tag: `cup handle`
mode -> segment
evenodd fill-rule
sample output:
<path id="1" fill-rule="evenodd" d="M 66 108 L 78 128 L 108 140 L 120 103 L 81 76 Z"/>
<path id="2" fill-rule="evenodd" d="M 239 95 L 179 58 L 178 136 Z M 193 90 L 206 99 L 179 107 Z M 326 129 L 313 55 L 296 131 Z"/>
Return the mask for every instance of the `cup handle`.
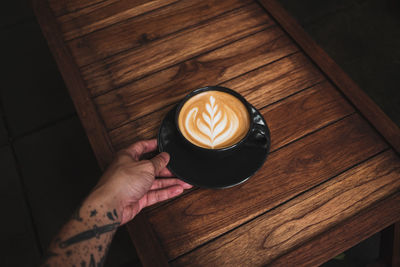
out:
<path id="1" fill-rule="evenodd" d="M 269 134 L 268 128 L 266 126 L 259 124 L 254 124 L 253 127 L 253 132 L 255 132 L 267 138 L 268 138 Z"/>
<path id="2" fill-rule="evenodd" d="M 268 126 L 259 124 L 254 124 L 253 127 L 252 131 L 253 131 L 251 139 L 252 140 L 248 143 L 251 144 L 253 146 L 257 146 L 257 147 L 261 146 L 265 146 L 269 147 L 270 145 L 270 135 L 269 131 Z"/>

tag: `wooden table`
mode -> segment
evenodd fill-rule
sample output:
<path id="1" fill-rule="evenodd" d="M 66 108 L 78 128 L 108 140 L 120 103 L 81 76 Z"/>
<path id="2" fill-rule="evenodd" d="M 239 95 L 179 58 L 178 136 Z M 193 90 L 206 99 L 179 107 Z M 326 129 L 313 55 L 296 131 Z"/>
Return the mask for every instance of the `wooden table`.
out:
<path id="1" fill-rule="evenodd" d="M 246 183 L 226 190 L 209 190 L 196 188 L 173 200 L 145 210 L 127 226 L 143 264 L 147 266 L 243 266 L 273 265 L 292 266 L 321 264 L 364 239 L 400 220 L 400 130 L 315 43 L 274 0 L 70 0 L 32 0 L 35 12 L 69 90 L 99 163 L 104 169 L 111 160 L 115 151 L 141 139 L 155 137 L 163 116 L 189 91 L 207 85 L 222 85 L 238 91 L 263 114 L 270 127 L 272 143 L 271 152 L 267 161 L 259 172 Z"/>

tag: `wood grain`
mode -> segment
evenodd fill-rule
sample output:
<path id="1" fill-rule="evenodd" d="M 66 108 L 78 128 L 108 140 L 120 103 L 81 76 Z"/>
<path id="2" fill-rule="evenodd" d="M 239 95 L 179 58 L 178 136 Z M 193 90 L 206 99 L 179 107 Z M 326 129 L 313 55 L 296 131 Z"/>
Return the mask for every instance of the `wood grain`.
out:
<path id="1" fill-rule="evenodd" d="M 281 6 L 276 0 L 257 0 L 267 11 L 297 43 L 304 51 L 322 70 L 332 81 L 338 88 L 357 108 L 385 138 L 398 153 L 400 153 L 400 129 L 358 86 L 329 56 L 324 50 L 320 48 L 302 28 Z"/>
<path id="2" fill-rule="evenodd" d="M 387 144 L 372 130 L 368 124 L 355 114 L 299 140 L 271 154 L 266 163 L 253 178 L 241 185 L 226 190 L 197 190 L 164 206 L 160 209 L 153 210 L 148 214 L 149 220 L 161 243 L 169 260 L 173 259 L 230 230 L 283 203 L 303 192 L 323 182 L 387 148 Z"/>
<path id="3" fill-rule="evenodd" d="M 52 12 L 53 15 L 57 17 L 61 15 L 66 14 L 71 12 L 75 12 L 86 7 L 108 4 L 108 3 L 114 1 L 118 1 L 116 0 L 48 0 L 48 3 L 51 8 Z"/>
<path id="4" fill-rule="evenodd" d="M 64 39 L 67 41 L 117 23 L 167 5 L 178 1 L 176 0 L 152 0 L 154 1 L 144 0 L 135 1 L 129 0 L 120 0 L 118 1 L 108 1 L 101 5 L 91 6 L 73 13 L 62 16 L 57 19 L 61 27 Z"/>
<path id="5" fill-rule="evenodd" d="M 365 239 L 380 231 L 394 222 L 400 220 L 400 193 L 398 192 L 391 196 L 373 205 L 354 216 L 312 239 L 284 255 L 273 261 L 269 266 L 318 266 L 337 255 L 354 246 Z"/>
<path id="6" fill-rule="evenodd" d="M 35 12 L 68 87 L 97 158 L 103 169 L 110 161 L 115 149 L 143 137 L 154 137 L 156 129 L 166 111 L 188 91 L 206 84 L 221 84 L 239 91 L 262 112 L 270 125 L 272 140 L 272 153 L 260 172 L 246 183 L 227 190 L 195 190 L 160 207 L 149 210 L 137 217 L 130 227 L 130 232 L 138 247 L 144 265 L 166 266 L 167 259 L 173 259 L 194 250 L 178 259 L 175 263 L 188 262 L 193 266 L 198 253 L 211 250 L 211 259 L 203 256 L 197 264 L 204 260 L 232 260 L 221 254 L 225 249 L 251 258 L 254 264 L 269 262 L 274 257 L 273 265 L 319 264 L 366 237 L 399 219 L 399 160 L 393 151 L 381 152 L 389 147 L 378 134 L 353 110 L 317 69 L 284 34 L 274 26 L 275 22 L 255 3 L 248 4 L 249 0 L 211 1 L 145 0 L 91 0 L 47 1 L 33 0 Z M 400 131 L 324 52 L 317 46 L 274 0 L 258 0 L 286 30 L 338 88 L 379 131 L 398 152 L 400 147 Z M 62 39 L 78 38 L 67 47 Z M 90 96 L 98 96 L 95 107 Z M 262 240 L 261 247 L 252 246 L 257 241 Z M 167 19 L 167 13 L 173 14 L 173 18 Z M 110 131 L 106 131 L 103 116 Z M 373 156 L 371 160 L 355 166 Z M 233 242 L 223 242 L 228 237 Z M 274 225 L 275 229 L 262 226 Z M 255 223 L 265 219 L 267 223 Z M 153 108 L 147 103 L 155 103 Z"/>
<path id="7" fill-rule="evenodd" d="M 276 150 L 298 139 L 327 125 L 353 113 L 354 109 L 349 104 L 337 91 L 329 82 L 326 81 L 302 92 L 285 99 L 277 103 L 262 109 L 261 113 L 267 122 L 270 129 L 271 139 L 271 152 Z"/>
<path id="8" fill-rule="evenodd" d="M 274 150 L 293 141 L 323 126 L 333 122 L 354 112 L 350 105 L 342 98 L 328 82 L 324 82 L 313 87 L 294 96 L 288 98 L 276 104 L 275 104 L 259 110 L 266 120 L 271 130 L 271 141 L 272 139 L 271 149 Z M 168 112 L 169 108 L 156 112 L 137 121 L 136 127 L 132 124 L 132 130 L 130 134 L 126 136 L 125 141 L 114 145 L 116 148 L 121 149 L 136 141 L 143 139 L 148 139 L 156 137 L 158 129 L 164 114 L 160 115 L 160 113 Z M 300 112 L 292 112 L 294 108 L 299 108 Z"/>
<path id="9" fill-rule="evenodd" d="M 190 91 L 208 84 L 212 85 L 221 83 L 279 59 L 297 51 L 297 49 L 287 37 L 276 27 L 271 27 L 266 30 L 228 45 L 199 57 L 186 61 L 167 69 L 139 80 L 121 88 L 109 92 L 94 99 L 94 101 L 108 129 L 114 129 L 134 120 L 158 110 L 168 105 L 175 103 Z"/>
<path id="10" fill-rule="evenodd" d="M 77 63 L 80 67 L 94 62 L 129 49 L 136 48 L 147 44 L 152 41 L 156 40 L 183 29 L 200 23 L 219 15 L 250 3 L 252 0 L 236 0 L 224 1 L 212 0 L 208 1 L 200 0 L 195 0 L 191 1 L 180 1 L 175 4 L 166 6 L 149 13 L 144 16 L 137 16 L 119 23 L 70 41 L 68 45 Z"/>
<path id="11" fill-rule="evenodd" d="M 67 22 L 75 18 L 87 16 L 91 16 L 92 13 L 103 15 L 99 10 L 103 10 L 103 13 L 108 11 L 105 10 L 108 8 L 115 11 L 108 14 L 112 15 L 115 12 L 118 2 L 123 2 L 119 0 L 48 0 L 50 6 L 54 14 L 60 22 Z M 130 1 L 131 3 L 124 1 L 126 8 L 136 8 L 138 15 L 142 13 L 147 12 L 162 6 L 172 3 L 180 0 L 136 0 L 134 1 Z"/>
<path id="12" fill-rule="evenodd" d="M 176 266 L 232 266 L 263 266 L 270 263 L 274 259 L 297 246 L 356 214 L 360 211 L 400 190 L 400 160 L 391 150 L 375 157 L 327 182 L 312 189 L 279 207 L 267 213 L 223 236 L 180 258 L 171 265 Z"/>
<path id="13" fill-rule="evenodd" d="M 222 83 L 223 86 L 227 86 L 235 90 L 244 95 L 249 102 L 257 108 L 260 109 L 266 105 L 271 104 L 281 99 L 324 80 L 324 78 L 321 74 L 302 54 L 298 53 L 241 76 L 226 83 Z M 125 125 L 109 132 L 109 134 L 114 146 L 119 149 L 139 139 L 154 137 L 161 122 L 166 113 L 173 107 L 168 105 L 167 107 L 140 118 Z M 152 106 L 158 106 L 156 101 L 157 97 L 153 95 Z M 168 94 L 163 98 L 158 101 L 168 101 Z M 104 120 L 110 120 L 105 117 Z M 102 113 L 106 116 L 108 114 Z"/>
<path id="14" fill-rule="evenodd" d="M 83 81 L 78 68 L 72 58 L 67 47 L 63 41 L 56 21 L 46 1 L 40 0 L 32 0 L 32 6 L 47 42 L 59 68 L 62 76 L 72 98 L 73 102 L 91 145 L 100 167 L 104 170 L 111 161 L 113 157 L 114 150 L 111 144 L 108 133 L 105 130 L 104 125 L 101 121 L 99 116 L 86 88 Z"/>
<path id="15" fill-rule="evenodd" d="M 262 115 L 266 119 L 271 131 L 271 152 L 272 152 L 298 139 L 338 120 L 353 113 L 354 110 L 329 82 L 326 81 L 317 85 L 260 110 Z M 147 210 L 155 209 L 166 204 L 166 201 L 155 206 L 150 206 Z M 190 193 L 194 189 L 185 191 L 184 194 Z M 292 112 L 296 110 L 299 112 Z"/>
<path id="16" fill-rule="evenodd" d="M 198 26 L 187 29 L 173 35 L 151 43 L 142 48 L 127 51 L 87 66 L 81 69 L 82 74 L 89 89 L 96 95 L 100 92 L 108 91 L 116 87 L 122 86 L 137 79 L 191 58 L 208 51 L 227 44 L 273 25 L 272 21 L 257 4 L 252 4 L 225 14 Z"/>

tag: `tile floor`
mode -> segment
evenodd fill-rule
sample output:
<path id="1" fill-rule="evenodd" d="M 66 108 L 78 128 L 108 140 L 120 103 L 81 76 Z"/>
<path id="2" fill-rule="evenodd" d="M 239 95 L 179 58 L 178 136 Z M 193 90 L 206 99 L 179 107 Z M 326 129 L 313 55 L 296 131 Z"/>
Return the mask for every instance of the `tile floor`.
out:
<path id="1" fill-rule="evenodd" d="M 0 89 L 0 179 L 2 185 L 0 189 L 0 206 L 3 214 L 0 249 L 0 266 L 37 266 L 50 240 L 80 201 L 95 183 L 100 175 L 94 156 L 63 82 L 29 6 L 25 0 L 5 1 L 0 13 L 0 40 L 3 53 L 2 62 L 6 69 L 6 74 L 2 76 L 2 85 Z M 279 0 L 293 14 L 311 35 L 382 108 L 396 123 L 400 125 L 400 49 L 400 11 L 388 8 L 383 0 L 331 0 L 327 1 L 309 0 L 305 1 L 291 0 Z M 346 252 L 342 258 L 328 262 L 325 266 L 363 266 L 377 259 L 380 235 L 376 235 Z M 138 266 L 137 257 L 125 229 L 120 229 L 112 245 L 106 266 Z"/>

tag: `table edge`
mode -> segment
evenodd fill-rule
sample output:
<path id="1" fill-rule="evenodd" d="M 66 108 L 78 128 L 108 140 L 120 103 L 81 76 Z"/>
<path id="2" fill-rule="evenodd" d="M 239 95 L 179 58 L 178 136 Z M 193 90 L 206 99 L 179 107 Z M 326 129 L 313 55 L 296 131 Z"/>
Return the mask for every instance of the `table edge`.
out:
<path id="1" fill-rule="evenodd" d="M 397 192 L 375 203 L 369 207 L 360 211 L 360 212 L 311 239 L 294 248 L 288 252 L 280 256 L 268 265 L 271 266 L 318 266 L 339 254 L 354 246 L 360 242 L 400 220 L 400 192 Z M 320 253 L 309 256 L 308 251 L 313 247 L 318 247 Z M 352 238 L 341 239 L 337 237 L 344 231 L 350 232 L 346 237 L 351 236 Z M 362 224 L 369 219 L 377 223 L 369 224 Z M 333 246 L 336 242 L 342 242 L 342 246 Z M 385 211 L 382 213 L 376 213 L 377 209 Z M 322 253 L 323 250 L 328 253 Z"/>
<path id="2" fill-rule="evenodd" d="M 381 109 L 340 67 L 310 36 L 290 14 L 275 0 L 256 0 L 265 10 L 282 28 L 293 40 L 314 63 L 327 77 L 345 97 L 349 102 L 353 104 L 358 112 L 374 127 L 377 132 L 381 134 L 397 153 L 400 154 L 400 129 Z"/>
<path id="3" fill-rule="evenodd" d="M 57 22 L 51 10 L 47 0 L 30 0 L 30 3 L 42 31 L 70 94 L 75 107 L 81 122 L 84 128 L 101 170 L 105 170 L 108 165 L 112 160 L 115 152 L 105 127 L 101 120 L 96 108 L 91 100 L 89 93 L 79 72 L 79 69 L 63 39 Z M 150 251 L 152 255 L 157 255 L 158 257 L 149 256 L 142 253 L 137 253 L 142 263 L 148 263 L 150 258 L 153 266 L 168 266 L 168 262 L 165 257 L 159 257 L 164 253 L 146 217 L 144 216 L 137 216 L 127 227 L 130 234 L 137 231 L 131 231 L 129 225 L 135 224 L 135 226 L 139 226 L 140 232 L 148 233 L 145 239 L 148 246 L 153 247 Z"/>
<path id="4" fill-rule="evenodd" d="M 103 171 L 111 161 L 113 157 L 114 151 L 111 141 L 108 136 L 106 129 L 101 121 L 95 106 L 91 99 L 83 79 L 79 73 L 79 69 L 71 55 L 70 51 L 63 40 L 59 26 L 51 10 L 47 0 L 31 0 L 30 2 L 40 27 L 59 69 L 70 95 L 81 122 L 84 128 L 99 165 Z"/>
<path id="5" fill-rule="evenodd" d="M 115 152 L 106 130 L 94 105 L 76 64 L 72 57 L 70 52 L 63 39 L 57 22 L 46 0 L 30 0 L 33 10 L 66 85 L 72 98 L 75 107 L 101 169 L 105 169 L 112 159 Z M 322 71 L 330 80 L 385 139 L 394 149 L 398 153 L 400 153 L 400 129 L 358 86 L 315 42 L 276 0 L 256 0 L 260 5 L 273 17 L 286 33 L 301 47 L 304 52 Z M 169 266 L 166 257 L 153 257 L 148 255 L 165 255 L 161 248 L 152 228 L 145 216 L 137 216 L 134 221 L 134 225 L 140 225 L 141 233 L 146 231 L 151 234 L 145 236 L 147 241 L 154 245 L 153 250 L 145 255 L 139 252 L 139 257 L 143 263 L 151 261 L 161 266 Z M 136 234 L 133 230 L 128 227 L 130 234 Z"/>

